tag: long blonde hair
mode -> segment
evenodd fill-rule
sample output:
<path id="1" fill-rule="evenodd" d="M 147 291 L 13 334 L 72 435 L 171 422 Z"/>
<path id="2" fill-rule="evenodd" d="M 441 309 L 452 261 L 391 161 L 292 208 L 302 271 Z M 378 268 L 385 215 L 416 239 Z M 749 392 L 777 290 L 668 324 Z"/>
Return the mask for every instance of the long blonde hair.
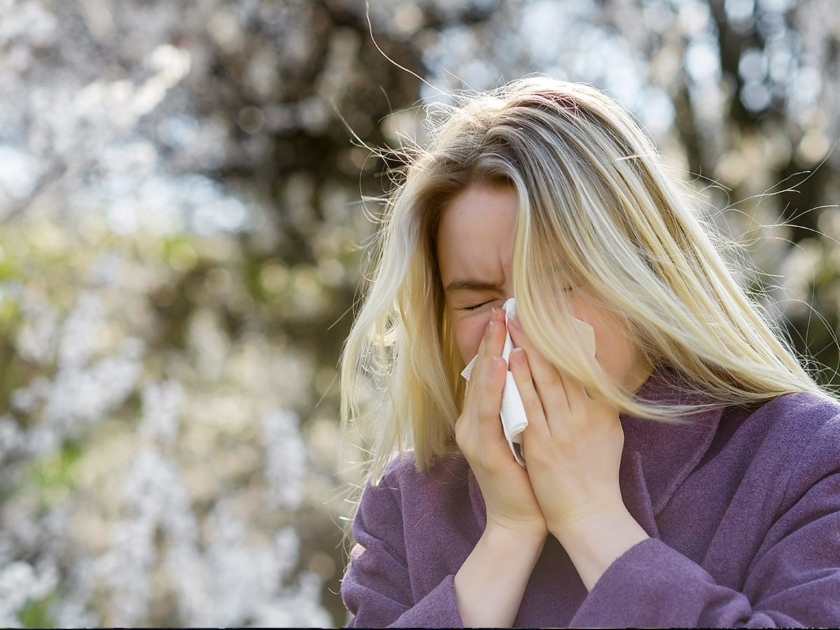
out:
<path id="1" fill-rule="evenodd" d="M 342 362 L 342 418 L 346 426 L 363 412 L 358 400 L 362 376 L 380 393 L 370 457 L 374 479 L 394 452 L 413 447 L 418 468 L 425 468 L 454 448 L 453 429 L 463 399 L 462 360 L 456 349 L 447 317 L 435 250 L 437 226 L 450 200 L 470 186 L 511 186 L 519 201 L 513 260 L 513 285 L 520 317 L 528 333 L 558 369 L 580 380 L 591 394 L 607 399 L 625 413 L 662 421 L 676 419 L 675 409 L 637 399 L 603 379 L 574 336 L 568 313 L 558 307 L 558 288 L 570 282 L 583 287 L 587 295 L 615 314 L 649 364 L 673 369 L 685 387 L 717 405 L 758 403 L 789 392 L 820 390 L 791 350 L 735 281 L 699 215 L 699 204 L 683 182 L 666 171 L 651 141 L 614 101 L 588 85 L 530 77 L 490 92 L 471 96 L 449 110 L 433 132 L 430 146 L 414 158 L 389 201 L 374 260 L 375 272 L 345 347 Z"/>

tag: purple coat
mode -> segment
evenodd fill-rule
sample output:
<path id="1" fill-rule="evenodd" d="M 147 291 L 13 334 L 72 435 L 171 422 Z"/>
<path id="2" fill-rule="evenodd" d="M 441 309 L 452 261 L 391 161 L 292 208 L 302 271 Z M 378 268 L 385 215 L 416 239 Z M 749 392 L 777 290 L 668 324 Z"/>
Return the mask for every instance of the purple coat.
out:
<path id="1" fill-rule="evenodd" d="M 637 544 L 616 560 L 588 594 L 562 546 L 550 535 L 530 578 L 515 621 L 515 626 L 621 626 L 840 626 L 840 404 L 825 397 L 802 393 L 784 396 L 757 408 L 734 407 L 696 414 L 690 423 L 676 426 L 622 416 L 625 440 L 620 472 L 621 491 L 627 508 L 652 538 Z M 485 526 L 485 507 L 477 482 L 463 457 L 443 459 L 427 472 L 417 473 L 410 453 L 393 460 L 380 485 L 365 487 L 354 524 L 355 545 L 342 585 L 342 597 L 352 617 L 351 627 L 417 626 L 462 627 L 454 592 L 454 576 L 476 544 Z M 650 400 L 662 399 L 665 387 L 653 377 L 640 393 Z"/>

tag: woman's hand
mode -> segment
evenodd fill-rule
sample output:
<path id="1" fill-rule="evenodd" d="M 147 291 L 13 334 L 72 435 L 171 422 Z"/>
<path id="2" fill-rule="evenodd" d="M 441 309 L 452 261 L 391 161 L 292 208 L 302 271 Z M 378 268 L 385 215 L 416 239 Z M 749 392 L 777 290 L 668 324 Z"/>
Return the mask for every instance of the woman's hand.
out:
<path id="1" fill-rule="evenodd" d="M 501 400 L 505 382 L 506 362 L 501 357 L 506 332 L 503 310 L 493 309 L 467 389 L 463 411 L 455 426 L 456 442 L 472 468 L 481 489 L 486 507 L 487 526 L 477 544 L 455 576 L 454 583 L 457 603 L 465 627 L 505 627 L 513 624 L 532 570 L 540 555 L 548 530 L 527 473 L 515 460 L 505 439 L 500 418 Z"/>
<path id="2" fill-rule="evenodd" d="M 463 411 L 455 426 L 456 442 L 473 470 L 485 500 L 488 529 L 497 527 L 529 535 L 541 545 L 548 531 L 546 523 L 526 472 L 514 459 L 504 435 L 500 419 L 500 410 L 507 366 L 501 356 L 506 332 L 504 313 L 501 309 L 494 308 L 478 353 L 466 394 Z"/>
<path id="3" fill-rule="evenodd" d="M 620 555 L 648 536 L 627 511 L 622 498 L 619 483 L 619 470 L 624 437 L 617 409 L 608 403 L 590 397 L 581 383 L 558 372 L 529 341 L 515 318 L 510 327 L 512 340 L 518 347 L 510 354 L 511 368 L 522 398 L 529 422 L 523 434 L 523 450 L 532 487 L 550 532 L 563 544 L 587 587 L 591 589 L 609 565 Z"/>

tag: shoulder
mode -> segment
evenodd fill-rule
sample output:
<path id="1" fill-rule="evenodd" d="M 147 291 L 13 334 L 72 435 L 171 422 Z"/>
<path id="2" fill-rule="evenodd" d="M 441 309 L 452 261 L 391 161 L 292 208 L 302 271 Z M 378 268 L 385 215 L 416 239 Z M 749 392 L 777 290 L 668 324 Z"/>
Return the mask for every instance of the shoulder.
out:
<path id="1" fill-rule="evenodd" d="M 751 423 L 761 423 L 765 425 L 767 432 L 779 438 L 796 443 L 807 443 L 818 433 L 836 428 L 840 422 L 840 402 L 824 394 L 800 392 L 781 396 L 754 409 L 746 420 Z"/>
<path id="2" fill-rule="evenodd" d="M 440 501 L 444 496 L 454 492 L 461 493 L 467 487 L 469 467 L 464 458 L 458 454 L 441 459 L 428 469 L 419 470 L 413 451 L 407 451 L 395 455 L 387 464 L 382 478 L 378 482 L 370 481 L 365 490 L 365 494 L 388 494 L 392 501 L 399 503 L 409 499 L 413 504 L 425 501 Z"/>
<path id="3" fill-rule="evenodd" d="M 420 474 L 417 465 L 413 449 L 408 451 L 400 452 L 393 455 L 386 465 L 382 478 L 377 485 L 380 485 L 386 481 L 391 484 L 409 483 Z"/>
<path id="4" fill-rule="evenodd" d="M 757 411 L 768 410 L 782 411 L 786 413 L 810 416 L 816 413 L 818 418 L 840 414 L 840 402 L 824 393 L 804 392 L 797 392 L 780 396 L 760 406 Z"/>
<path id="5" fill-rule="evenodd" d="M 840 475 L 840 403 L 827 395 L 801 392 L 782 396 L 758 407 L 746 419 L 744 423 L 754 428 L 763 427 L 757 432 L 761 439 L 754 444 L 756 455 L 772 466 L 786 470 L 788 497 L 794 499 L 814 485 L 828 478 Z"/>
<path id="6" fill-rule="evenodd" d="M 367 533 L 379 538 L 392 540 L 392 544 L 396 547 L 404 529 L 415 531 L 417 522 L 445 521 L 450 518 L 461 518 L 467 516 L 470 508 L 469 469 L 465 459 L 461 455 L 440 461 L 428 470 L 418 470 L 413 452 L 408 451 L 393 457 L 387 465 L 383 477 L 376 483 L 370 479 L 363 489 L 354 520 L 354 534 L 358 542 L 365 544 Z"/>
<path id="7" fill-rule="evenodd" d="M 705 463 L 731 467 L 739 476 L 746 475 L 755 481 L 784 488 L 798 474 L 805 484 L 840 468 L 840 403 L 828 396 L 820 393 L 800 392 L 783 395 L 762 404 L 748 407 L 738 406 L 729 407 L 724 410 L 713 441 L 703 458 Z"/>

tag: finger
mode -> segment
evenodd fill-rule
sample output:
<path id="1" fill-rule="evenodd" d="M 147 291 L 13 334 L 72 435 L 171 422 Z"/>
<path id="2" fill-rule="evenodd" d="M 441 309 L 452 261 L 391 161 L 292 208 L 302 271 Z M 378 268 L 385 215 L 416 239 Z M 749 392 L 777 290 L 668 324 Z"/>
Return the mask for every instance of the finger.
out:
<path id="1" fill-rule="evenodd" d="M 526 350 L 528 366 L 533 385 L 542 402 L 543 408 L 564 412 L 569 410 L 569 393 L 567 389 L 568 380 L 556 368 L 535 346 L 522 328 L 521 322 L 517 316 L 511 320 L 509 328 L 513 342 L 518 346 Z"/>
<path id="2" fill-rule="evenodd" d="M 513 350 L 510 355 L 510 370 L 514 377 L 528 420 L 528 426 L 525 430 L 540 436 L 545 436 L 550 434 L 542 401 L 535 387 L 526 352 L 521 346 Z"/>
<path id="3" fill-rule="evenodd" d="M 491 311 L 491 315 L 485 336 L 482 342 L 483 347 L 479 351 L 480 356 L 478 362 L 483 364 L 478 378 L 480 386 L 476 388 L 479 429 L 485 438 L 502 436 L 503 432 L 500 421 L 500 412 L 507 364 L 501 357 L 506 334 L 503 310 L 494 307 Z"/>
<path id="4" fill-rule="evenodd" d="M 503 314 L 500 318 L 501 310 L 493 308 L 489 319 L 477 353 L 478 357 L 469 381 L 476 383 L 483 382 L 489 365 L 493 357 L 501 355 L 504 343 L 505 333 L 503 322 Z"/>
<path id="5" fill-rule="evenodd" d="M 483 415 L 491 412 L 485 410 L 488 406 L 491 410 L 495 404 L 494 416 L 498 418 L 504 379 L 503 373 L 499 375 L 494 375 L 494 358 L 499 356 L 503 347 L 505 334 L 503 320 L 499 319 L 498 309 L 493 309 L 477 353 L 477 359 L 470 378 L 471 386 L 467 388 L 465 400 L 465 410 L 470 409 Z"/>
<path id="6" fill-rule="evenodd" d="M 538 388 L 544 374 L 549 374 L 549 378 L 553 378 L 553 372 L 557 372 L 557 376 L 563 383 L 568 404 L 571 409 L 578 409 L 582 405 L 589 405 L 593 398 L 582 382 L 566 373 L 560 373 L 553 364 L 548 361 L 535 347 L 522 327 L 521 322 L 517 315 L 510 325 L 511 337 L 515 344 L 528 348 L 529 354 Z M 596 369 L 602 369 L 596 359 L 595 364 Z M 583 326 L 589 326 L 581 322 L 577 322 Z"/>
<path id="7" fill-rule="evenodd" d="M 486 374 L 481 387 L 483 394 L 478 402 L 479 420 L 485 429 L 489 427 L 497 429 L 493 433 L 502 429 L 499 417 L 504 386 L 506 367 L 505 361 L 499 355 L 490 359 Z"/>
<path id="8" fill-rule="evenodd" d="M 473 379 L 472 395 L 465 405 L 464 411 L 456 422 L 455 429 L 456 443 L 469 460 L 471 456 L 489 456 L 494 459 L 491 453 L 498 451 L 501 444 L 505 446 L 502 425 L 500 421 L 500 412 L 505 379 L 506 363 L 500 356 L 490 358 L 480 376 L 480 380 Z"/>

